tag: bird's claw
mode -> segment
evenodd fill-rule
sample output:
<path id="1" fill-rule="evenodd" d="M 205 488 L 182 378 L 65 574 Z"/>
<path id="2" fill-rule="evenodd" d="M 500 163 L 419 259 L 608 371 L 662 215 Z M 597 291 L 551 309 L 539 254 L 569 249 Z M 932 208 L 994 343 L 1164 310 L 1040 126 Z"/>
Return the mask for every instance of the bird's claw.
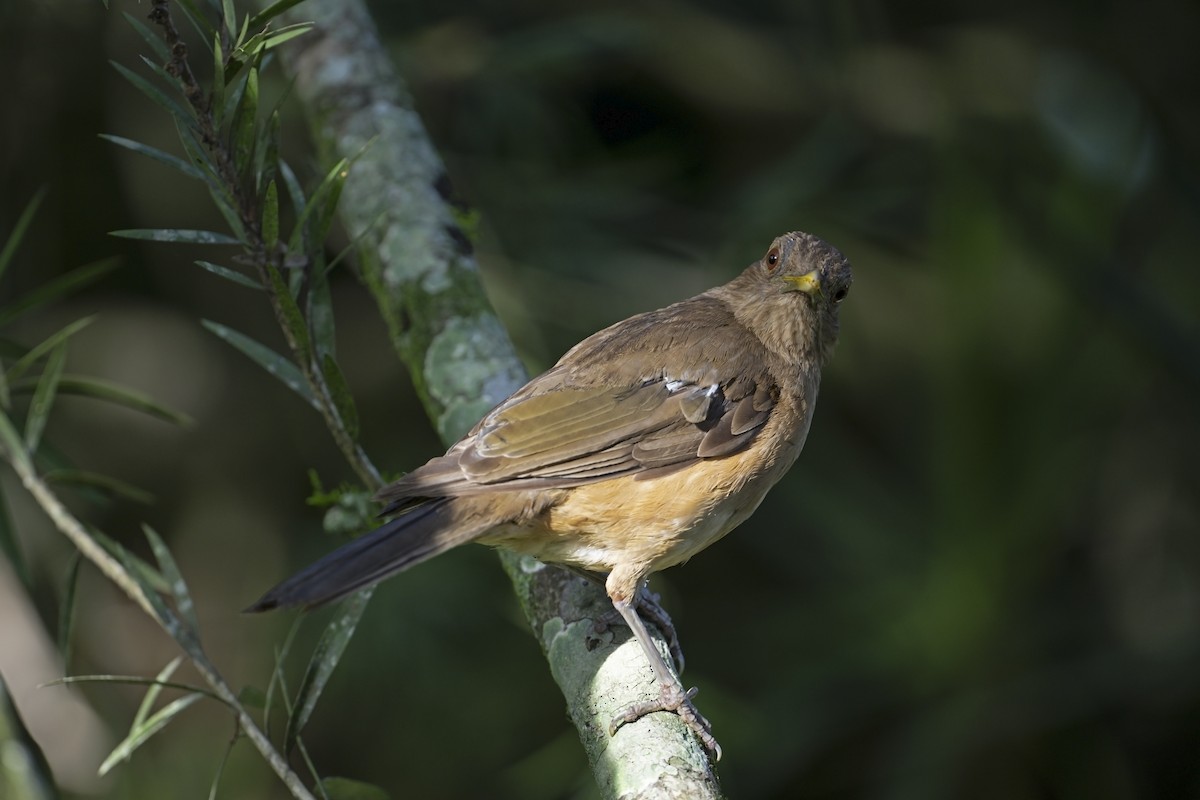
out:
<path id="1" fill-rule="evenodd" d="M 681 685 L 673 685 L 661 684 L 659 698 L 633 704 L 619 712 L 609 724 L 609 736 L 614 736 L 619 728 L 628 723 L 634 722 L 648 714 L 663 711 L 677 714 L 680 718 L 693 732 L 717 762 L 721 759 L 722 749 L 711 732 L 711 724 L 698 710 L 692 700 L 699 690 L 694 687 L 684 692 Z"/>

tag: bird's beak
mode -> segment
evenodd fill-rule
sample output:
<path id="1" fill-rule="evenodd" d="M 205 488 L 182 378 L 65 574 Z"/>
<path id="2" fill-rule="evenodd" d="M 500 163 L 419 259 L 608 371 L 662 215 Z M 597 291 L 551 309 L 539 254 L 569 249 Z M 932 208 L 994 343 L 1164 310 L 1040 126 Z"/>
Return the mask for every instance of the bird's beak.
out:
<path id="1" fill-rule="evenodd" d="M 816 269 L 806 274 L 799 276 L 783 276 L 783 280 L 790 284 L 796 290 L 812 296 L 821 294 L 821 286 L 819 274 Z"/>

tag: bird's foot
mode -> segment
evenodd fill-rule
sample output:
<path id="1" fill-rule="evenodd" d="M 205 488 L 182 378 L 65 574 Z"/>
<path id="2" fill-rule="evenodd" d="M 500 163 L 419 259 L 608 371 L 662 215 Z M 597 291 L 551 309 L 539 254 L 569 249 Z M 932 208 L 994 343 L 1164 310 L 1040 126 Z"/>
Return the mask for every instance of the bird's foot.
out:
<path id="1" fill-rule="evenodd" d="M 722 749 L 713 736 L 710 723 L 699 711 L 692 700 L 699 690 L 693 687 L 685 692 L 679 683 L 671 684 L 661 683 L 660 688 L 660 696 L 655 699 L 636 703 L 624 709 L 612 720 L 609 726 L 610 737 L 614 735 L 619 728 L 625 724 L 633 722 L 651 713 L 664 711 L 677 714 L 681 719 L 693 732 L 715 760 L 719 761 L 722 755 Z"/>
<path id="2" fill-rule="evenodd" d="M 660 603 L 661 597 L 644 586 L 639 591 L 637 597 L 637 610 L 644 619 L 654 625 L 666 638 L 669 651 L 677 673 L 682 674 L 685 664 L 685 660 L 678 635 L 670 617 Z M 595 621 L 596 633 L 603 633 L 615 624 L 624 624 L 624 620 L 614 609 L 610 609 Z"/>

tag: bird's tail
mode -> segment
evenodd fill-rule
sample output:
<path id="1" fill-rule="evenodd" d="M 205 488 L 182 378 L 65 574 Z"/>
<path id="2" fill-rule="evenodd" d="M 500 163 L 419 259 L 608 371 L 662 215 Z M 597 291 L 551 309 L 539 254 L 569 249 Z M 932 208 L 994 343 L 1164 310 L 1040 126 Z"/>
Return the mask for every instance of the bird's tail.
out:
<path id="1" fill-rule="evenodd" d="M 476 539 L 495 524 L 495 520 L 476 513 L 462 500 L 440 499 L 420 505 L 334 551 L 270 590 L 245 611 L 259 612 L 281 607 L 315 607 L 341 598 L 452 548 Z"/>

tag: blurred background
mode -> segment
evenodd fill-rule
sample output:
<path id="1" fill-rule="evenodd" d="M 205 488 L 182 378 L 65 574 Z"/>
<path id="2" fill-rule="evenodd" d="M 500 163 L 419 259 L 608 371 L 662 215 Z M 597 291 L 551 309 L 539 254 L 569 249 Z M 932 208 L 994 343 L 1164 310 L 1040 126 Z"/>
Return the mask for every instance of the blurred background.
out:
<path id="1" fill-rule="evenodd" d="M 461 196 L 480 213 L 479 259 L 493 300 L 533 372 L 598 327 L 726 281 L 786 230 L 810 230 L 840 247 L 857 272 L 805 454 L 751 521 L 687 565 L 656 578 L 688 654 L 687 675 L 726 752 L 718 772 L 734 798 L 1179 798 L 1200 796 L 1200 388 L 1200 6 L 1184 0 L 979 4 L 926 0 L 573 3 L 415 0 L 372 7 Z M 210 318 L 280 347 L 264 298 L 200 271 L 190 261 L 212 253 L 111 239 L 107 230 L 156 226 L 223 229 L 200 185 L 96 137 L 111 132 L 179 153 L 169 119 L 108 68 L 109 58 L 133 67 L 145 47 L 117 12 L 145 15 L 148 3 L 10 0 L 1 7 L 0 240 L 40 186 L 49 192 L 0 290 L 7 301 L 76 266 L 116 255 L 122 266 L 88 291 L 0 331 L 27 346 L 85 314 L 98 319 L 73 341 L 67 369 L 129 384 L 193 416 L 183 429 L 84 399 L 62 399 L 46 436 L 78 466 L 115 475 L 155 494 L 154 504 L 73 502 L 78 514 L 142 553 L 141 520 L 165 535 L 196 595 L 206 647 L 235 686 L 265 686 L 290 617 L 247 618 L 237 612 L 276 580 L 331 547 L 318 510 L 305 506 L 311 467 L 327 486 L 353 480 L 317 416 L 285 388 L 199 326 Z M 473 546 L 426 564 L 380 589 L 305 736 L 319 771 L 377 783 L 397 798 L 596 798 L 589 771 L 561 700 L 492 553 Z M 83 569 L 68 661 L 54 646 L 70 551 L 6 472 L 3 486 L 35 587 L 29 593 L 0 559 L 0 670 L 69 797 L 205 797 L 234 726 L 216 704 L 196 705 L 103 781 L 94 770 L 127 728 L 143 692 L 134 687 L 35 688 L 64 673 L 156 674 L 176 647 L 91 569 Z M 441 451 L 365 293 L 348 268 L 335 277 L 341 359 L 360 406 L 367 450 L 387 470 L 408 470 Z M 233 749 L 219 798 L 283 797 L 285 793 L 244 742 Z M 291 108 L 284 132 L 298 169 L 314 169 L 299 109 Z M 294 686 L 325 616 L 315 613 L 301 629 L 287 671 Z"/>

